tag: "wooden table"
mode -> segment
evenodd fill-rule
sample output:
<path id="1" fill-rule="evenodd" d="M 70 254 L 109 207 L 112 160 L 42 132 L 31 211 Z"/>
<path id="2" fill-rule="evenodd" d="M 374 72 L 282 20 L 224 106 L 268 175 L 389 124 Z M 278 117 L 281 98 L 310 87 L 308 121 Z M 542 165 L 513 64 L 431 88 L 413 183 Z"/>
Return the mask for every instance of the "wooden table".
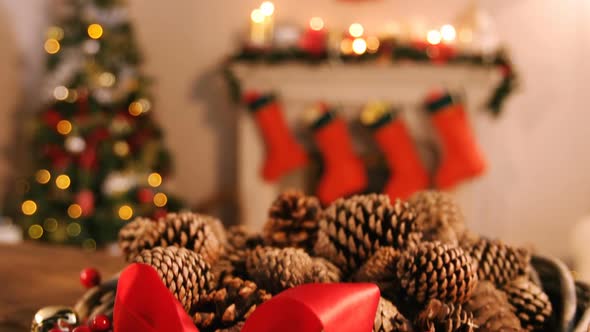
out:
<path id="1" fill-rule="evenodd" d="M 25 243 L 17 245 L 0 245 L 0 332 L 29 331 L 31 321 L 35 312 L 41 307 L 49 305 L 73 305 L 78 298 L 83 294 L 84 290 L 79 281 L 79 272 L 86 267 L 96 267 L 101 273 L 103 278 L 107 278 L 121 270 L 125 265 L 123 258 L 109 254 L 105 251 L 85 252 L 78 248 L 45 245 L 34 243 Z"/>

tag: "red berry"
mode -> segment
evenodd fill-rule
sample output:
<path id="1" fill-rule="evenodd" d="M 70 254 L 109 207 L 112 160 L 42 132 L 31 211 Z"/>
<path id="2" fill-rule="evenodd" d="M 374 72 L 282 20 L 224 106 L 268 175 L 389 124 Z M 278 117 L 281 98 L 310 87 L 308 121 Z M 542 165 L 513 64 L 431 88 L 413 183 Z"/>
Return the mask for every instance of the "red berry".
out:
<path id="1" fill-rule="evenodd" d="M 86 268 L 81 271 L 80 276 L 80 280 L 83 286 L 87 287 L 85 288 L 90 288 L 100 284 L 101 278 L 99 273 L 96 269 L 92 268 Z"/>
<path id="2" fill-rule="evenodd" d="M 105 315 L 96 315 L 90 322 L 90 327 L 93 332 L 100 332 L 107 331 L 110 327 L 111 324 L 109 318 Z"/>
<path id="3" fill-rule="evenodd" d="M 92 330 L 87 326 L 79 326 L 75 328 L 72 332 L 92 332 Z"/>

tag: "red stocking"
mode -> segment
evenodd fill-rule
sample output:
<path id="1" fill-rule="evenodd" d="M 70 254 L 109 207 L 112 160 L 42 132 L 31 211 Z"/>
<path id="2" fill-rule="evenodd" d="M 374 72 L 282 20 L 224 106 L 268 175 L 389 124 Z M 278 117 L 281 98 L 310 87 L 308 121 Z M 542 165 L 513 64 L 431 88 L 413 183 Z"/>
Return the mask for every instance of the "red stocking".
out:
<path id="1" fill-rule="evenodd" d="M 266 147 L 267 156 L 262 169 L 262 177 L 268 181 L 275 181 L 282 176 L 287 173 L 303 166 L 307 163 L 307 156 L 305 151 L 297 142 L 291 133 L 285 121 L 280 104 L 278 103 L 273 95 L 260 95 L 255 92 L 250 92 L 245 95 L 245 100 L 254 116 L 264 140 Z"/>
<path id="2" fill-rule="evenodd" d="M 391 173 L 390 178 L 384 189 L 384 193 L 392 199 L 400 198 L 405 199 L 415 192 L 422 190 L 428 187 L 429 181 L 427 171 L 423 166 L 417 152 L 413 142 L 403 121 L 389 110 L 385 108 L 367 108 L 363 113 L 363 118 L 369 117 L 372 118 L 368 124 L 373 130 L 373 137 L 384 155 Z M 370 115 L 371 111 L 378 114 Z"/>
<path id="3" fill-rule="evenodd" d="M 331 202 L 340 197 L 347 196 L 361 191 L 366 188 L 368 182 L 365 168 L 360 158 L 355 154 L 349 134 L 345 122 L 331 111 L 327 111 L 325 105 L 320 105 L 324 112 L 319 118 L 312 127 L 314 130 L 313 136 L 317 146 L 322 156 L 324 164 L 324 171 L 318 186 L 317 194 L 322 203 L 326 204 Z"/>
<path id="4" fill-rule="evenodd" d="M 449 93 L 435 92 L 430 95 L 427 99 L 427 108 L 431 115 L 431 120 L 437 132 L 442 144 L 442 160 L 435 176 L 435 182 L 437 186 L 444 189 L 453 187 L 460 181 L 480 175 L 486 170 L 486 163 L 478 145 L 475 139 L 462 103 L 454 101 Z"/>

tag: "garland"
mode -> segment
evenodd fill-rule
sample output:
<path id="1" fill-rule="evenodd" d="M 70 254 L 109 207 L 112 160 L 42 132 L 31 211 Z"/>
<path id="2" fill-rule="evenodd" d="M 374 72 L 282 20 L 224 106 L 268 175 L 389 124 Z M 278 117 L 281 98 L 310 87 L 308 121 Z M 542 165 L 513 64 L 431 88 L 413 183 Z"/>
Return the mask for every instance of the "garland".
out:
<path id="1" fill-rule="evenodd" d="M 426 46 L 422 44 L 399 44 L 383 42 L 377 53 L 365 53 L 361 55 L 349 55 L 339 54 L 333 55 L 326 52 L 319 54 L 312 54 L 299 48 L 281 49 L 269 49 L 265 50 L 259 49 L 245 48 L 225 61 L 222 67 L 223 74 L 228 84 L 233 100 L 239 102 L 241 94 L 241 85 L 239 80 L 231 70 L 231 65 L 236 63 L 255 64 L 278 65 L 289 63 L 300 63 L 312 65 L 318 65 L 337 61 L 345 64 L 362 63 L 375 63 L 389 61 L 394 64 L 400 62 L 410 62 L 446 65 L 470 65 L 476 67 L 496 67 L 502 72 L 502 79 L 486 103 L 486 107 L 495 117 L 500 114 L 504 103 L 507 98 L 517 87 L 518 78 L 515 72 L 506 52 L 502 49 L 490 55 L 486 55 L 461 52 L 455 52 L 443 45 L 439 46 Z"/>

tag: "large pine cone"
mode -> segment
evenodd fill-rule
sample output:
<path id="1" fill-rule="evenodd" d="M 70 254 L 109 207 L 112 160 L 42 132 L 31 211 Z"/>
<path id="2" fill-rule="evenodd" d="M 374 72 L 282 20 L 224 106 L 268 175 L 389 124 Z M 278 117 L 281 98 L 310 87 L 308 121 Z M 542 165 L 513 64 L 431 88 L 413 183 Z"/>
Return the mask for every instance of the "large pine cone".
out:
<path id="1" fill-rule="evenodd" d="M 480 280 L 487 280 L 493 282 L 496 286 L 501 288 L 503 285 L 513 280 L 519 276 L 528 274 L 530 259 L 530 254 L 526 250 L 509 246 L 498 240 L 493 240 L 482 237 L 473 243 L 465 242 L 462 246 L 478 264 L 477 271 Z"/>
<path id="2" fill-rule="evenodd" d="M 353 276 L 351 280 L 358 282 L 371 282 L 377 284 L 381 290 L 381 294 L 389 298 L 392 297 L 395 290 L 396 273 L 398 260 L 400 256 L 400 252 L 392 247 L 381 247 L 369 258 Z"/>
<path id="3" fill-rule="evenodd" d="M 478 331 L 485 332 L 519 332 L 523 331 L 520 321 L 513 312 L 513 308 L 508 301 L 506 294 L 496 288 L 491 282 L 480 280 L 472 296 L 465 305 L 465 309 L 471 312 L 474 316 L 475 323 L 478 327 Z"/>
<path id="4" fill-rule="evenodd" d="M 309 255 L 302 249 L 290 248 L 259 247 L 247 253 L 246 262 L 246 267 L 248 274 L 258 286 L 275 295 L 285 289 L 290 288 L 310 282 L 310 274 L 313 269 L 313 261 Z"/>
<path id="5" fill-rule="evenodd" d="M 447 244 L 457 244 L 458 238 L 461 238 L 466 228 L 463 215 L 458 205 L 454 199 L 450 194 L 437 191 L 429 190 L 415 193 L 408 201 L 416 211 L 417 216 L 416 221 L 423 233 L 423 240 L 432 241 L 438 241 Z"/>
<path id="6" fill-rule="evenodd" d="M 316 197 L 304 195 L 301 191 L 289 190 L 279 195 L 270 207 L 268 220 L 263 231 L 263 237 L 266 245 L 278 247 L 293 247 L 302 248 L 309 252 L 311 251 L 317 239 L 318 224 L 321 211 L 321 206 L 319 201 Z"/>
<path id="7" fill-rule="evenodd" d="M 320 230 L 318 234 L 318 240 L 314 249 L 316 254 L 326 258 L 338 266 L 346 276 L 358 268 L 378 249 L 383 246 L 390 246 L 400 250 L 413 246 L 420 241 L 421 234 L 417 229 L 415 221 L 415 214 L 408 204 L 397 200 L 393 205 L 386 195 L 371 194 L 355 196 L 348 199 L 339 199 L 332 203 L 323 214 L 320 223 Z"/>
<path id="8" fill-rule="evenodd" d="M 203 257 L 196 253 L 186 249 L 171 246 L 173 247 L 158 247 L 142 250 L 135 258 L 135 262 L 151 265 L 156 271 L 166 286 L 180 303 L 188 313 L 195 303 L 203 296 L 207 294 L 215 288 L 215 282 L 208 263 Z"/>
<path id="9" fill-rule="evenodd" d="M 116 277 L 92 288 L 85 292 L 81 298 L 77 302 L 74 307 L 74 310 L 78 315 L 81 320 L 87 320 L 101 314 L 105 315 L 112 320 L 115 298 L 117 287 L 118 277 Z"/>
<path id="10" fill-rule="evenodd" d="M 373 332 L 408 332 L 412 331 L 412 326 L 410 322 L 402 315 L 394 304 L 384 298 L 380 298 L 377 310 L 373 328 Z"/>
<path id="11" fill-rule="evenodd" d="M 144 218 L 138 218 L 128 224 L 121 229 L 119 233 L 119 243 L 129 262 L 138 252 L 144 249 L 149 249 L 158 246 L 166 247 L 171 246 L 183 247 L 192 250 L 199 254 L 211 264 L 220 256 L 223 251 L 223 245 L 215 234 L 216 231 L 220 233 L 218 220 L 212 217 L 189 212 L 181 212 L 179 213 L 170 213 L 163 218 L 156 221 L 152 221 Z"/>
<path id="12" fill-rule="evenodd" d="M 477 277 L 476 270 L 471 258 L 461 248 L 447 245 L 436 242 L 423 242 L 417 247 L 403 253 L 399 260 L 397 267 L 397 275 L 405 295 L 419 303 L 425 303 L 431 299 L 437 299 L 444 302 L 463 303 L 469 298 L 477 283 Z"/>
<path id="13" fill-rule="evenodd" d="M 427 305 L 424 310 L 419 313 L 416 319 L 416 325 L 417 331 L 434 332 L 471 332 L 475 331 L 476 327 L 474 323 L 473 316 L 470 312 L 466 311 L 461 305 L 455 305 L 451 303 L 445 303 L 438 301 L 440 300 L 432 299 Z"/>
<path id="14" fill-rule="evenodd" d="M 508 300 L 514 308 L 514 312 L 519 319 L 523 327 L 528 331 L 536 331 L 543 330 L 549 322 L 552 312 L 552 306 L 546 293 L 539 287 L 525 277 L 519 277 L 506 285 L 503 289 L 508 294 Z"/>
<path id="15" fill-rule="evenodd" d="M 254 282 L 233 277 L 226 277 L 222 282 L 220 289 L 216 290 L 209 294 L 202 297 L 200 301 L 196 304 L 196 313 L 192 316 L 195 324 L 201 332 L 215 331 L 215 329 L 225 328 L 230 330 L 237 324 L 246 320 L 251 313 L 257 308 L 257 306 L 270 299 L 271 295 L 258 288 Z"/>

